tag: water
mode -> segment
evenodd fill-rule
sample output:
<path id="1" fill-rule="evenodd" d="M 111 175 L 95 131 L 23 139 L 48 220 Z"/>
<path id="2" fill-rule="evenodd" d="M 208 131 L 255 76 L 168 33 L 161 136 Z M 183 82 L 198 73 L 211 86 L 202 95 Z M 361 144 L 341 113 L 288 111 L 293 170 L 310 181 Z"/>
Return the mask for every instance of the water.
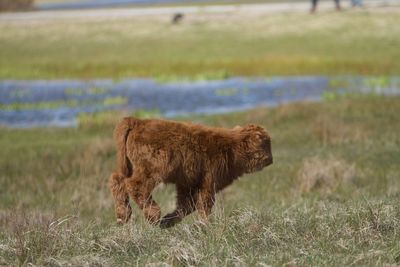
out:
<path id="1" fill-rule="evenodd" d="M 349 92 L 382 94 L 389 95 L 400 95 L 400 77 L 329 77 L 315 76 L 303 77 L 248 78 L 236 77 L 222 80 L 160 83 L 151 79 L 136 79 L 116 81 L 110 80 L 101 80 L 81 81 L 77 80 L 33 81 L 0 81 L 0 125 L 5 125 L 11 127 L 30 127 L 51 126 L 62 127 L 77 126 L 77 116 L 82 113 L 91 113 L 112 110 L 156 110 L 162 117 L 172 117 L 180 115 L 199 114 L 210 114 L 243 110 L 260 106 L 272 106 L 290 102 L 303 101 L 317 101 L 323 98 L 334 98 L 336 94 L 341 94 Z"/>
<path id="2" fill-rule="evenodd" d="M 132 5 L 162 4 L 171 3 L 181 3 L 192 2 L 194 3 L 203 1 L 205 0 L 78 0 L 80 1 L 66 2 L 68 1 L 63 2 L 47 3 L 39 4 L 35 5 L 38 9 L 43 10 L 56 10 L 71 9 L 94 8 L 117 7 L 117 6 Z"/>

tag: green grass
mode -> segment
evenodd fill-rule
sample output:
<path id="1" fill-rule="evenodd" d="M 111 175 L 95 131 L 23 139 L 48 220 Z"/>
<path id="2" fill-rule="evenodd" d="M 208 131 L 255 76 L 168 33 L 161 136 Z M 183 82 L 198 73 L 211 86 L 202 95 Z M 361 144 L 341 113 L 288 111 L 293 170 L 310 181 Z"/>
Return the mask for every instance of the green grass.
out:
<path id="1" fill-rule="evenodd" d="M 400 264 L 400 149 L 400 124 L 398 118 L 400 111 L 400 99 L 371 96 L 346 96 L 319 103 L 300 103 L 231 114 L 211 116 L 197 116 L 190 119 L 204 124 L 231 127 L 238 124 L 255 123 L 263 125 L 271 132 L 274 164 L 261 172 L 244 176 L 220 194 L 210 222 L 204 225 L 194 214 L 172 229 L 164 230 L 148 225 L 136 207 L 130 224 L 118 228 L 114 222 L 112 199 L 107 187 L 107 178 L 115 166 L 115 153 L 112 137 L 112 128 L 119 114 L 100 115 L 93 119 L 85 117 L 77 129 L 0 129 L 0 265 L 58 265 L 141 266 L 146 264 L 188 266 L 255 266 L 261 264 L 280 266 L 286 263 L 290 266 L 382 266 L 386 264 Z M 168 186 L 156 189 L 155 198 L 160 204 L 164 214 L 174 209 L 174 189 Z"/>
<path id="2" fill-rule="evenodd" d="M 0 22 L 0 79 L 27 79 L 96 78 L 152 77 L 162 80 L 179 79 L 183 77 L 211 79 L 236 75 L 250 76 L 320 74 L 347 74 L 396 75 L 400 74 L 400 51 L 398 47 L 400 40 L 400 10 L 394 7 L 390 10 L 370 9 L 360 11 L 330 12 L 322 12 L 312 16 L 306 13 L 262 14 L 241 12 L 230 14 L 188 14 L 181 25 L 171 25 L 169 16 L 148 16 L 108 20 L 83 18 L 72 21 L 60 19 L 38 21 Z"/>

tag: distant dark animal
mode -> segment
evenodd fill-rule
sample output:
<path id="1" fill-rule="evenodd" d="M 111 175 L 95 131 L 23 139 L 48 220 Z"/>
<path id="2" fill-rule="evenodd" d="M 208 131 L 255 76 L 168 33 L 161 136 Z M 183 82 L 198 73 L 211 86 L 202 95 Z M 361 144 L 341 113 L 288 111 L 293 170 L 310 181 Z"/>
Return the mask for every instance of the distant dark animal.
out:
<path id="1" fill-rule="evenodd" d="M 238 126 L 232 129 L 208 127 L 196 124 L 154 119 L 143 120 L 131 117 L 127 117 L 117 124 L 114 133 L 117 149 L 117 171 L 110 176 L 110 187 L 114 198 L 117 222 L 126 224 L 132 213 L 129 201 L 129 196 L 134 200 L 149 222 L 154 224 L 159 223 L 161 227 L 169 227 L 180 221 L 186 216 L 196 210 L 202 218 L 207 218 L 211 211 L 215 200 L 215 194 L 230 184 L 241 175 L 261 170 L 273 162 L 270 136 L 262 127 L 252 124 L 242 127 Z M 161 211 L 151 194 L 154 188 L 161 183 L 171 183 L 176 185 L 177 193 L 177 205 L 176 210 L 160 219 Z"/>
<path id="2" fill-rule="evenodd" d="M 318 0 L 311 0 L 312 5 L 311 9 L 311 13 L 315 13 L 317 8 Z M 340 1 L 341 0 L 334 0 L 335 5 L 336 9 L 336 10 L 340 11 L 341 10 Z"/>
<path id="3" fill-rule="evenodd" d="M 172 24 L 176 24 L 180 23 L 183 19 L 184 18 L 184 14 L 180 13 L 177 13 L 173 15 L 172 20 Z"/>

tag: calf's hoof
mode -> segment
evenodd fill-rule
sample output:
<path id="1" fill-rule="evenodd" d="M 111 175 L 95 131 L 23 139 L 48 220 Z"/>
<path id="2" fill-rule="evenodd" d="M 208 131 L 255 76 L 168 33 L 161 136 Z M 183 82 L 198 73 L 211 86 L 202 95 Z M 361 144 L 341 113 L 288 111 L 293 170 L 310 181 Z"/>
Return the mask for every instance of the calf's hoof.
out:
<path id="1" fill-rule="evenodd" d="M 117 223 L 119 225 L 126 224 L 129 220 L 132 214 L 132 209 L 129 204 L 128 206 L 123 206 L 117 207 L 116 211 Z"/>
<path id="2" fill-rule="evenodd" d="M 181 218 L 180 218 L 174 214 L 168 214 L 162 218 L 160 222 L 160 228 L 164 229 L 169 228 L 173 226 L 181 221 Z"/>

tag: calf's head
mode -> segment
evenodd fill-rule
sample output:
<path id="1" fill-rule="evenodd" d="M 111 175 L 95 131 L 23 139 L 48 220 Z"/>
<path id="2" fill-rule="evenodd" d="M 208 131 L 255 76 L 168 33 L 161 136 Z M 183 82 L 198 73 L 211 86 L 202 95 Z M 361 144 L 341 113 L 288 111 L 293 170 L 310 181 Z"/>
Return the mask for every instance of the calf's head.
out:
<path id="1" fill-rule="evenodd" d="M 271 140 L 269 135 L 266 130 L 261 127 L 256 125 L 251 124 L 243 127 L 235 127 L 234 130 L 239 131 L 240 135 L 240 140 L 238 150 L 237 152 L 239 156 L 238 159 L 240 166 L 242 166 L 244 173 L 249 173 L 261 170 L 265 167 L 272 164 L 273 160 L 271 148 Z"/>

